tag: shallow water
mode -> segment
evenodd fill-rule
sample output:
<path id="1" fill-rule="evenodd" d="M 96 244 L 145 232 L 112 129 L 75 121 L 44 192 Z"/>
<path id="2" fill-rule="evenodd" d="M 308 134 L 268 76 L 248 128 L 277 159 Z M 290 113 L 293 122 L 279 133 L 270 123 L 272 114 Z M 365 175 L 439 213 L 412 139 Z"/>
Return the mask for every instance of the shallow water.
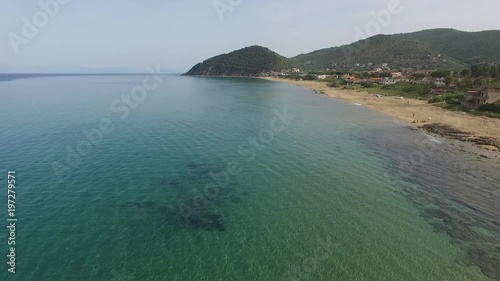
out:
<path id="1" fill-rule="evenodd" d="M 112 102 L 142 83 L 142 76 L 55 76 L 18 79 L 0 83 L 0 136 L 1 178 L 5 180 L 7 169 L 15 170 L 17 177 L 18 255 L 16 276 L 0 272 L 3 280 L 69 280 L 252 280 L 488 280 L 487 276 L 498 277 L 499 237 L 498 191 L 491 187 L 500 186 L 499 169 L 461 154 L 444 140 L 438 143 L 390 118 L 360 106 L 312 94 L 308 89 L 257 79 L 214 79 L 162 76 L 163 82 L 121 120 L 122 113 L 111 110 Z M 98 128 L 105 117 L 116 127 L 81 158 L 81 162 L 58 176 L 53 167 L 54 162 L 68 166 L 68 147 L 74 150 L 85 137 L 82 131 Z M 0 232 L 0 241 L 7 241 L 6 232 Z M 0 256 L 7 256 L 6 247 L 0 247 Z M 292 116 L 282 121 L 284 109 Z M 0 208 L 6 210 L 5 200 L 1 200 Z"/>

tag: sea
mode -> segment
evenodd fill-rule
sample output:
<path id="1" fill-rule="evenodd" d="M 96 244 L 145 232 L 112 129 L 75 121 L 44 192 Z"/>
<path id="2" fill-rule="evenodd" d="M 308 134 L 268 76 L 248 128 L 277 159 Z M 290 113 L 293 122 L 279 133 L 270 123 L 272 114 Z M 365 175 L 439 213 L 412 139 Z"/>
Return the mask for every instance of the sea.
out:
<path id="1" fill-rule="evenodd" d="M 306 88 L 261 79 L 243 78 L 210 78 L 144 74 L 96 75 L 14 75 L 0 75 L 0 280 L 44 281 L 113 280 L 145 281 L 152 280 L 242 280 L 277 281 L 316 280 L 500 280 L 500 164 L 460 149 L 460 145 L 409 127 L 400 121 L 362 106 L 316 94 Z M 15 178 L 15 183 L 9 186 L 8 180 Z"/>

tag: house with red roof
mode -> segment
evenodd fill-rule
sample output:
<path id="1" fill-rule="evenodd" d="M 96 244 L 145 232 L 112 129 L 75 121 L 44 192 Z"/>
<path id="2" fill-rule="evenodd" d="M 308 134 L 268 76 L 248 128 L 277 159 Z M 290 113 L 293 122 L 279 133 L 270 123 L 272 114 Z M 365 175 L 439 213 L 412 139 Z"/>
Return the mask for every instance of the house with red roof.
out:
<path id="1" fill-rule="evenodd" d="M 383 84 L 383 81 L 384 79 L 380 77 L 372 77 L 368 79 L 368 81 L 374 83 Z"/>

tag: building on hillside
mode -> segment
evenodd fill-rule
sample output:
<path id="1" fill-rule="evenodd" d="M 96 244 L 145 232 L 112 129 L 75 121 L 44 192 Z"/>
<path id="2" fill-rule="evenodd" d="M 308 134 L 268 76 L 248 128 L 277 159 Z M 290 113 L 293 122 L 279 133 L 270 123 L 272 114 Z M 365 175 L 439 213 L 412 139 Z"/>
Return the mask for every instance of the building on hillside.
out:
<path id="1" fill-rule="evenodd" d="M 402 73 L 400 72 L 392 72 L 391 74 L 392 78 L 398 78 L 402 77 Z"/>
<path id="2" fill-rule="evenodd" d="M 370 82 L 379 84 L 383 84 L 384 80 L 383 78 L 379 77 L 372 77 L 367 80 Z"/>
<path id="3" fill-rule="evenodd" d="M 475 108 L 485 104 L 491 104 L 500 105 L 500 88 L 490 88 L 488 89 L 475 89 L 467 91 L 464 103 L 464 106 L 471 106 Z"/>
<path id="4" fill-rule="evenodd" d="M 483 89 L 473 89 L 475 90 L 470 90 L 466 92 L 464 100 L 462 103 L 463 106 L 467 108 L 472 108 L 476 109 L 481 106 L 485 104 L 488 100 L 489 98 L 488 91 Z"/>
<path id="5" fill-rule="evenodd" d="M 488 92 L 488 99 L 486 102 L 486 103 L 500 105 L 500 88 L 492 88 L 487 90 Z"/>
<path id="6" fill-rule="evenodd" d="M 351 82 L 357 79 L 356 77 L 352 75 L 345 74 L 341 76 L 342 80 L 343 80 L 347 82 Z"/>
<path id="7" fill-rule="evenodd" d="M 431 77 L 425 77 L 419 80 L 413 80 L 412 82 L 413 84 L 417 84 L 421 85 L 430 84 L 434 82 L 433 78 Z"/>
<path id="8" fill-rule="evenodd" d="M 401 82 L 405 82 L 410 83 L 414 81 L 408 76 L 402 76 L 399 78 Z"/>
<path id="9" fill-rule="evenodd" d="M 446 78 L 436 78 L 432 79 L 434 80 L 434 85 L 438 87 L 444 87 L 446 86 L 445 79 Z"/>
<path id="10" fill-rule="evenodd" d="M 400 79 L 386 78 L 388 77 L 384 78 L 383 83 L 383 85 L 390 85 L 395 84 L 402 81 Z"/>

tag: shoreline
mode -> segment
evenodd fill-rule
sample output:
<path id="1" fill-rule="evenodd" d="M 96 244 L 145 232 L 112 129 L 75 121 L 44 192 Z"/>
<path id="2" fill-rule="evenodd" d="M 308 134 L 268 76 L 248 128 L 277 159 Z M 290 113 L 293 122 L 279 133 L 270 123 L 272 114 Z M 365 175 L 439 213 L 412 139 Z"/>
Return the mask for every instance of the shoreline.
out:
<path id="1" fill-rule="evenodd" d="M 448 110 L 434 106 L 425 101 L 413 99 L 397 99 L 393 96 L 386 96 L 378 97 L 365 91 L 349 90 L 329 87 L 326 83 L 315 81 L 298 81 L 287 79 L 267 77 L 260 77 L 265 80 L 285 83 L 310 89 L 319 94 L 353 103 L 358 104 L 393 117 L 404 122 L 413 129 L 420 129 L 433 136 L 438 135 L 448 140 L 456 140 L 464 144 L 469 144 L 471 149 L 466 150 L 477 153 L 481 157 L 491 158 L 498 164 L 500 164 L 500 147 L 488 145 L 480 145 L 469 139 L 482 139 L 487 138 L 500 143 L 500 119 L 470 115 L 464 112 L 457 112 Z M 460 131 L 469 133 L 468 137 L 461 140 L 454 138 L 449 135 L 436 133 L 422 127 L 437 124 L 441 124 Z"/>
<path id="2" fill-rule="evenodd" d="M 498 244 L 499 239 L 492 236 L 500 226 L 500 214 L 498 207 L 499 191 L 493 184 L 485 186 L 463 186 L 458 184 L 451 186 L 443 186 L 434 191 L 431 187 L 426 193 L 420 190 L 404 194 L 412 203 L 421 207 L 422 216 L 426 218 L 435 231 L 447 235 L 450 242 L 463 251 L 464 255 L 463 262 L 474 264 L 480 268 L 484 275 L 494 280 L 500 280 L 500 272 L 497 265 L 500 258 L 498 250 L 491 246 Z M 465 169 L 469 173 L 483 165 L 495 168 L 500 166 L 500 153 L 482 146 L 463 138 L 457 138 L 454 133 L 459 132 L 460 136 L 465 132 L 469 132 L 476 137 L 489 137 L 498 140 L 500 135 L 500 119 L 490 120 L 489 126 L 498 126 L 488 134 L 482 135 L 484 128 L 472 128 L 482 122 L 485 117 L 473 116 L 464 113 L 449 111 L 416 99 L 397 99 L 393 96 L 381 97 L 365 92 L 328 87 L 326 83 L 319 83 L 315 81 L 296 81 L 285 79 L 263 78 L 267 80 L 287 83 L 298 86 L 305 87 L 325 96 L 364 106 L 370 109 L 390 116 L 407 124 L 409 129 L 418 130 L 439 140 L 445 142 L 450 152 L 459 156 L 457 164 L 464 160 L 469 164 Z M 413 113 L 420 118 L 428 116 L 425 123 L 413 123 Z M 423 128 L 423 124 L 433 126 L 438 123 L 444 124 L 435 131 Z M 456 206 L 448 202 L 456 202 Z M 447 135 L 447 129 L 452 133 Z M 441 129 L 446 132 L 440 134 Z"/>

